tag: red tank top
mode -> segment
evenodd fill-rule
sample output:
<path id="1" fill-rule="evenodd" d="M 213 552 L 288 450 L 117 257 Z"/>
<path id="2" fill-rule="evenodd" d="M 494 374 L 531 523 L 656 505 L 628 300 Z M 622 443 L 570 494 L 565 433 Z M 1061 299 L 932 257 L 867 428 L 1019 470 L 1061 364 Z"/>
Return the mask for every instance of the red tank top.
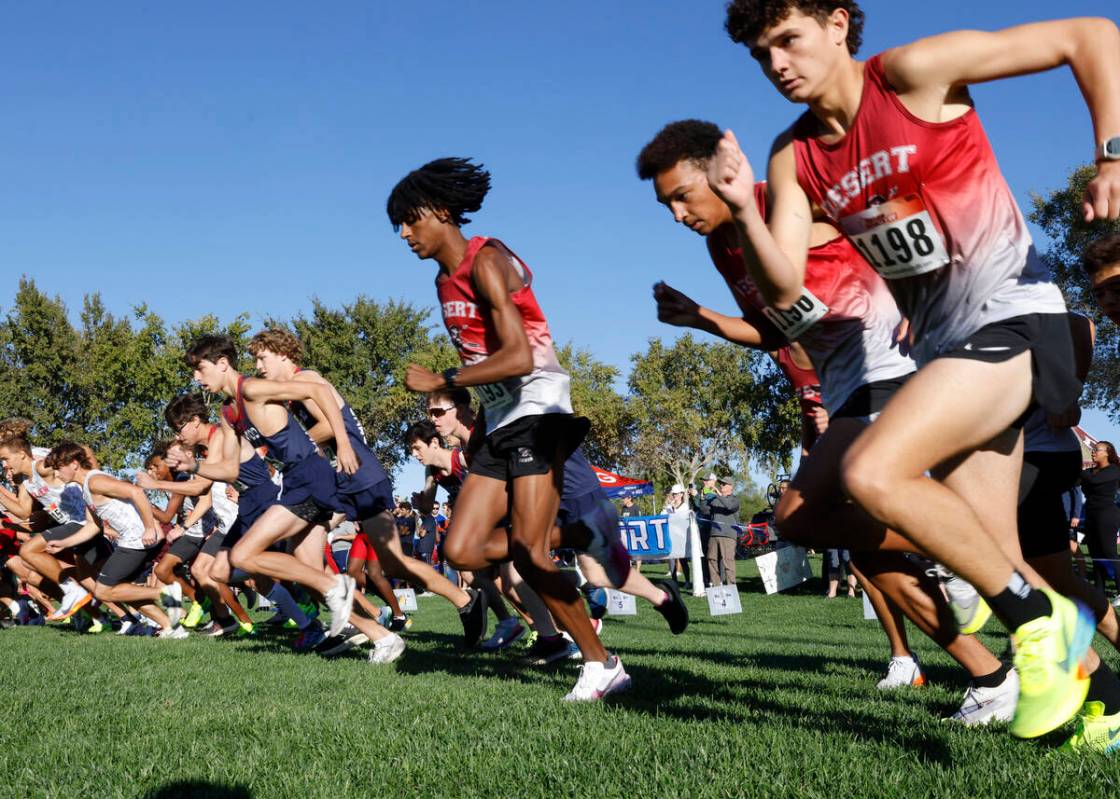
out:
<path id="1" fill-rule="evenodd" d="M 533 371 L 528 375 L 473 388 L 485 408 L 488 433 L 521 417 L 551 413 L 572 413 L 569 376 L 558 362 L 547 322 L 532 289 L 532 272 L 525 263 L 496 238 L 475 237 L 470 240 L 462 261 L 450 275 L 437 277 L 436 286 L 444 323 L 463 364 L 468 366 L 484 360 L 501 346 L 487 308 L 480 306 L 473 280 L 473 269 L 477 255 L 488 244 L 508 258 L 523 280 L 523 286 L 509 295 L 520 315 L 533 357 Z"/>
<path id="2" fill-rule="evenodd" d="M 937 124 L 917 118 L 904 105 L 885 76 L 881 54 L 866 61 L 860 106 L 849 130 L 837 141 L 826 143 L 819 140 L 820 122 L 808 111 L 793 127 L 793 146 L 798 180 L 808 197 L 819 205 L 887 283 L 915 335 L 915 359 L 922 363 L 957 345 L 983 325 L 1027 313 L 1062 313 L 1065 305 L 1033 249 L 1027 227 L 1000 170 L 977 113 L 972 108 L 956 119 Z"/>

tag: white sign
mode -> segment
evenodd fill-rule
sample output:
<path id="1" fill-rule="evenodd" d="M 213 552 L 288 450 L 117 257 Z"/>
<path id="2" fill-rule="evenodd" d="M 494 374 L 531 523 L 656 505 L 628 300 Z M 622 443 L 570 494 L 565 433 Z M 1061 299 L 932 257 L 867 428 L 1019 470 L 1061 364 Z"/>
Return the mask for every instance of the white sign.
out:
<path id="1" fill-rule="evenodd" d="M 617 616 L 637 616 L 637 611 L 635 597 L 632 595 L 612 589 L 608 589 L 607 610 L 608 615 Z"/>
<path id="2" fill-rule="evenodd" d="M 393 589 L 396 596 L 402 612 L 414 612 L 418 610 L 417 599 L 414 589 L 409 588 L 407 589 Z"/>
<path id="3" fill-rule="evenodd" d="M 668 558 L 673 559 L 685 559 L 689 553 L 688 545 L 690 528 L 690 513 L 678 513 L 669 516 L 669 529 L 671 544 L 671 548 Z"/>
<path id="4" fill-rule="evenodd" d="M 804 549 L 797 546 L 787 546 L 756 558 L 756 563 L 766 594 L 772 594 L 798 585 L 809 579 L 813 575 Z"/>
<path id="5" fill-rule="evenodd" d="M 877 615 L 873 607 L 866 591 L 863 591 L 863 618 L 866 620 L 877 620 Z"/>
<path id="6" fill-rule="evenodd" d="M 711 616 L 729 615 L 742 613 L 741 598 L 735 585 L 721 585 L 707 588 L 706 593 Z"/>

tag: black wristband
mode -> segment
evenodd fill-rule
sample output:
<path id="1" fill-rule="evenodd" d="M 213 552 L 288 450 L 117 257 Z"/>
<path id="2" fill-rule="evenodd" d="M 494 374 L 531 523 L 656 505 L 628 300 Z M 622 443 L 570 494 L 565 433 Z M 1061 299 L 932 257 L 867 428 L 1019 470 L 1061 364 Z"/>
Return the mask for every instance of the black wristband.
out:
<path id="1" fill-rule="evenodd" d="M 451 367 L 442 372 L 442 376 L 448 388 L 456 388 L 457 386 L 456 381 L 459 373 L 459 369 L 455 367 Z"/>

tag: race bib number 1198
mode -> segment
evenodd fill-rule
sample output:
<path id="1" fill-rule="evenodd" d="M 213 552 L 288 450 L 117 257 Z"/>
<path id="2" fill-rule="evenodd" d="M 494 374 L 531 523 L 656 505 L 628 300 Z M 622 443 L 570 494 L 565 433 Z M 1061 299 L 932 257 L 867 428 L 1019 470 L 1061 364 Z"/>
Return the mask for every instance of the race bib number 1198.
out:
<path id="1" fill-rule="evenodd" d="M 886 280 L 917 276 L 939 269 L 950 261 L 945 245 L 920 197 L 912 194 L 870 207 L 840 220 L 843 231 L 875 270 Z"/>

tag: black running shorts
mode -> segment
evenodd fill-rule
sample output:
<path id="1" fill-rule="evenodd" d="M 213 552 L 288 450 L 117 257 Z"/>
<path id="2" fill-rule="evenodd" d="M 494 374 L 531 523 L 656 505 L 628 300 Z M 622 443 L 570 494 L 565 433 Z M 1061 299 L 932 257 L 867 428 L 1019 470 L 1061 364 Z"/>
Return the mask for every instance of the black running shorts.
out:
<path id="1" fill-rule="evenodd" d="M 557 460 L 566 461 L 580 444 L 589 431 L 590 425 L 587 419 L 563 413 L 554 413 L 521 417 L 489 434 L 471 460 L 470 474 L 477 474 L 506 482 L 520 477 L 547 474 Z"/>
<path id="2" fill-rule="evenodd" d="M 1063 494 L 1079 482 L 1081 471 L 1081 450 L 1062 452 L 1025 452 L 1021 473 L 1018 512 L 1018 530 L 1021 549 L 1026 559 L 1069 551 L 1070 526 L 1063 502 Z"/>
<path id="3" fill-rule="evenodd" d="M 201 537 L 189 536 L 184 534 L 175 540 L 167 550 L 167 554 L 177 557 L 181 562 L 187 564 L 191 563 L 198 554 L 202 551 L 205 539 Z"/>
<path id="4" fill-rule="evenodd" d="M 97 578 L 97 582 L 106 586 L 114 586 L 124 582 L 133 582 L 142 575 L 145 571 L 155 560 L 160 550 L 159 546 L 146 549 L 129 549 L 118 547 L 103 565 L 100 573 Z"/>
<path id="5" fill-rule="evenodd" d="M 831 416 L 835 419 L 842 418 L 855 418 L 870 422 L 881 412 L 889 400 L 905 383 L 914 373 L 910 373 L 901 377 L 871 382 L 860 386 L 853 391 L 841 407 Z"/>

